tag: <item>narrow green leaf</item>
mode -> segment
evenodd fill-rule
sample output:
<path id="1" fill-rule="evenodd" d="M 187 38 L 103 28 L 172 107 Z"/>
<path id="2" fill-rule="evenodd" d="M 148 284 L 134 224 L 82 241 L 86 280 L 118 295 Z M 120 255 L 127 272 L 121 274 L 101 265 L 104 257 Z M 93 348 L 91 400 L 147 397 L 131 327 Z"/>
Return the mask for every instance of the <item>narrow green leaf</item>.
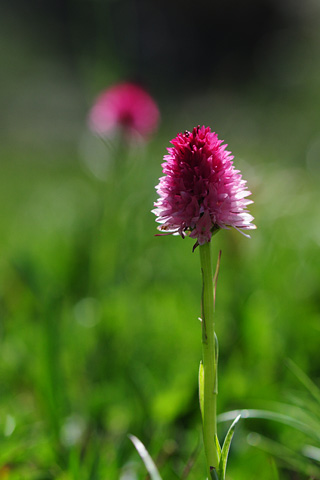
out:
<path id="1" fill-rule="evenodd" d="M 280 413 L 267 410 L 251 409 L 246 409 L 242 410 L 237 410 L 223 413 L 217 417 L 218 422 L 229 421 L 236 417 L 239 413 L 243 419 L 250 418 L 256 418 L 276 421 L 281 423 L 292 427 L 304 433 L 317 440 L 320 440 L 320 433 L 316 431 L 309 425 L 288 415 Z"/>
<path id="2" fill-rule="evenodd" d="M 310 445 L 306 445 L 302 448 L 302 452 L 301 453 L 306 457 L 310 459 L 314 460 L 319 463 L 320 463 L 320 448 Z"/>
<path id="3" fill-rule="evenodd" d="M 232 439 L 234 434 L 235 427 L 242 415 L 238 415 L 233 422 L 230 427 L 226 435 L 223 445 L 221 453 L 221 457 L 219 465 L 219 474 L 218 476 L 219 480 L 225 480 L 226 469 L 228 456 Z"/>
<path id="4" fill-rule="evenodd" d="M 320 390 L 306 374 L 290 359 L 287 359 L 286 363 L 290 369 L 301 383 L 306 388 L 316 401 L 320 403 Z"/>
<path id="5" fill-rule="evenodd" d="M 151 480 L 162 480 L 160 475 L 155 464 L 152 459 L 147 450 L 143 444 L 138 438 L 133 435 L 128 435 L 128 436 L 132 442 L 141 458 L 151 478 Z"/>
<path id="6" fill-rule="evenodd" d="M 308 424 L 308 418 L 316 430 L 320 433 L 320 413 L 319 402 L 315 401 L 311 396 L 307 397 L 302 394 L 290 392 L 288 395 L 288 399 L 292 402 L 292 407 L 290 410 L 293 412 L 295 408 L 298 409 L 297 412 L 301 412 L 300 416 L 302 421 L 303 417 Z M 295 417 L 295 414 L 291 413 L 291 416 Z"/>
<path id="7" fill-rule="evenodd" d="M 270 458 L 270 462 L 273 476 L 274 480 L 280 480 L 278 471 L 277 466 L 273 458 Z"/>
<path id="8" fill-rule="evenodd" d="M 219 462 L 220 464 L 221 454 L 221 448 L 217 435 L 215 435 L 215 443 L 218 454 Z"/>
<path id="9" fill-rule="evenodd" d="M 302 456 L 298 453 L 279 443 L 269 439 L 255 432 L 251 432 L 248 436 L 248 441 L 249 445 L 256 447 L 262 450 L 267 453 L 276 457 L 295 471 L 303 473 L 314 478 L 320 478 L 320 470 L 317 465 L 308 461 Z"/>
<path id="10" fill-rule="evenodd" d="M 219 480 L 219 478 L 216 470 L 213 466 L 210 471 L 211 480 Z"/>
<path id="11" fill-rule="evenodd" d="M 200 361 L 199 372 L 199 400 L 201 415 L 203 421 L 204 398 L 204 372 L 203 365 L 202 361 Z"/>

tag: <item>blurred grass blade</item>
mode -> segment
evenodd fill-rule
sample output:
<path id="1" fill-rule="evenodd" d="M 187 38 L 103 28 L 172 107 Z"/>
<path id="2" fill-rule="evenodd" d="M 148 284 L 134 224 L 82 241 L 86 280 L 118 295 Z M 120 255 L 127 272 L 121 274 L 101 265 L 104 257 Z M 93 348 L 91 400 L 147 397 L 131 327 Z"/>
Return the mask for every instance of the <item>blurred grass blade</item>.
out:
<path id="1" fill-rule="evenodd" d="M 273 477 L 274 480 L 280 480 L 279 475 L 278 469 L 275 461 L 272 457 L 270 460 L 271 466 Z"/>
<path id="2" fill-rule="evenodd" d="M 191 454 L 183 470 L 180 480 L 185 480 L 188 478 L 189 474 L 195 463 L 202 448 L 202 442 L 198 441 L 198 443 L 194 450 Z"/>
<path id="3" fill-rule="evenodd" d="M 320 463 L 320 448 L 310 445 L 305 445 L 302 450 L 303 455 L 311 459 Z"/>
<path id="4" fill-rule="evenodd" d="M 249 445 L 259 448 L 265 452 L 276 457 L 280 460 L 285 464 L 288 465 L 297 472 L 300 472 L 313 478 L 320 478 L 320 469 L 316 465 L 311 463 L 304 458 L 296 452 L 283 445 L 279 443 L 269 439 L 257 433 L 253 432 L 248 435 L 248 441 Z"/>
<path id="5" fill-rule="evenodd" d="M 219 477 L 218 475 L 219 480 L 225 480 L 226 469 L 228 456 L 232 439 L 234 434 L 235 427 L 242 415 L 238 415 L 233 422 L 230 427 L 226 435 L 223 445 L 221 453 L 221 456 L 219 464 Z"/>
<path id="6" fill-rule="evenodd" d="M 290 411 L 290 415 L 312 425 L 314 429 L 320 432 L 320 412 L 319 403 L 314 400 L 314 398 L 309 395 L 309 397 L 290 392 L 288 394 L 288 398 L 292 404 Z M 296 412 L 297 414 L 293 413 Z"/>
<path id="7" fill-rule="evenodd" d="M 160 475 L 155 464 L 152 459 L 142 442 L 136 437 L 133 435 L 128 435 L 130 439 L 134 445 L 144 464 L 151 478 L 151 480 L 162 480 Z"/>
<path id="8" fill-rule="evenodd" d="M 316 401 L 320 403 L 320 390 L 304 372 L 290 359 L 287 359 L 286 364 L 287 362 L 287 365 L 296 377 L 301 383 L 309 392 L 313 397 Z"/>
<path id="9" fill-rule="evenodd" d="M 284 414 L 267 410 L 251 409 L 243 409 L 245 410 L 240 410 L 230 411 L 222 414 L 217 417 L 218 422 L 230 421 L 240 414 L 243 419 L 250 418 L 262 419 L 275 421 L 292 427 L 319 441 L 320 439 L 320 432 L 316 430 L 306 423 Z"/>

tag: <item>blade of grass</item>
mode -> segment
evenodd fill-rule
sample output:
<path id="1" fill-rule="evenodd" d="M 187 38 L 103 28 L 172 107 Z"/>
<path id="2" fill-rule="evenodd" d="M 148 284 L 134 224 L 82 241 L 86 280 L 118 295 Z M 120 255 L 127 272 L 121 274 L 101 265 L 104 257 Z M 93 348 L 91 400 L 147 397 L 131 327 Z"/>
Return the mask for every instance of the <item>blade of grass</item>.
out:
<path id="1" fill-rule="evenodd" d="M 138 438 L 133 435 L 128 435 L 130 440 L 131 440 L 142 460 L 151 478 L 151 480 L 162 480 L 160 475 L 155 464 L 152 459 L 147 450 L 143 444 Z"/>
<path id="2" fill-rule="evenodd" d="M 309 462 L 303 457 L 296 452 L 283 445 L 279 443 L 269 439 L 257 433 L 253 432 L 248 435 L 248 442 L 250 446 L 256 447 L 269 454 L 276 457 L 295 471 L 303 473 L 307 475 L 315 478 L 319 478 L 320 474 L 320 469 L 315 465 Z"/>
<path id="3" fill-rule="evenodd" d="M 270 461 L 271 467 L 274 480 L 280 480 L 279 475 L 278 469 L 276 465 L 275 461 L 271 456 Z"/>
<path id="4" fill-rule="evenodd" d="M 266 410 L 250 409 L 245 409 L 243 410 L 239 410 L 231 411 L 221 414 L 217 418 L 218 422 L 222 422 L 229 421 L 235 419 L 239 414 L 243 419 L 252 418 L 259 419 L 272 420 L 292 427 L 319 441 L 320 439 L 320 433 L 313 428 L 307 424 L 301 421 L 287 415 L 280 413 Z"/>
<path id="5" fill-rule="evenodd" d="M 306 374 L 290 359 L 287 359 L 286 362 L 288 367 L 305 388 L 306 388 L 316 401 L 320 404 L 320 390 Z"/>
<path id="6" fill-rule="evenodd" d="M 231 443 L 236 425 L 240 419 L 242 415 L 238 415 L 233 422 L 228 431 L 225 438 L 222 448 L 220 457 L 219 468 L 219 474 L 218 478 L 221 480 L 225 480 L 227 461 Z"/>

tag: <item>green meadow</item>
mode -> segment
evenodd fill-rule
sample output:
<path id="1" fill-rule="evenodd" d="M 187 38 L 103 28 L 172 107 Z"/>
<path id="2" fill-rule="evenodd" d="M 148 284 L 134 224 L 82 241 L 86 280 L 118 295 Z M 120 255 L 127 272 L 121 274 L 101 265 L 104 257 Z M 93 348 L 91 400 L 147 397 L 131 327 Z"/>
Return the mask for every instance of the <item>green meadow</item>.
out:
<path id="1" fill-rule="evenodd" d="M 176 134 L 199 124 L 210 125 L 228 145 L 255 201 L 249 208 L 258 227 L 249 240 L 234 230 L 220 232 L 213 239 L 213 258 L 222 251 L 216 303 L 216 325 L 219 342 L 219 437 L 223 438 L 233 416 L 221 415 L 240 409 L 250 409 L 237 426 L 228 463 L 227 478 L 237 480 L 320 479 L 320 361 L 319 348 L 320 326 L 320 167 L 320 95 L 317 81 L 320 68 L 316 62 L 297 82 L 287 83 L 280 70 L 276 85 L 255 81 L 237 88 L 208 85 L 201 90 L 172 95 L 159 87 L 152 91 L 161 111 L 161 128 L 147 145 L 127 148 L 118 139 L 105 142 L 89 133 L 85 119 L 97 91 L 122 76 L 116 68 L 105 80 L 97 71 L 78 69 L 78 78 L 71 74 L 66 61 L 54 53 L 46 59 L 40 47 L 11 37 L 6 31 L 12 68 L 5 76 L 5 89 L 0 93 L 4 116 L 0 147 L 0 354 L 0 480 L 138 480 L 147 478 L 146 470 L 127 434 L 134 434 L 144 443 L 164 479 L 205 479 L 197 380 L 201 351 L 201 279 L 199 251 L 192 252 L 193 240 L 170 236 L 158 237 L 153 209 L 163 156 Z"/>

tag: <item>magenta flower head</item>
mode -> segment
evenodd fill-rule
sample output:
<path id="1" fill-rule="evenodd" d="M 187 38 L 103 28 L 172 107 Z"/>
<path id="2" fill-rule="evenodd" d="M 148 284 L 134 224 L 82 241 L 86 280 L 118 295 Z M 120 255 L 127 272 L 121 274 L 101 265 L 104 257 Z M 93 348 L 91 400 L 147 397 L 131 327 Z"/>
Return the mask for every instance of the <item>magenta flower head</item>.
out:
<path id="1" fill-rule="evenodd" d="M 91 130 L 95 133 L 105 136 L 112 136 L 119 130 L 123 131 L 127 140 L 146 140 L 156 131 L 159 121 L 159 111 L 155 102 L 152 98 L 144 89 L 137 85 L 130 83 L 122 83 L 113 86 L 100 94 L 94 104 L 89 114 L 89 125 Z"/>
<path id="2" fill-rule="evenodd" d="M 166 234 L 179 234 L 183 237 L 187 235 L 197 240 L 195 246 L 210 242 L 212 235 L 220 229 L 226 229 L 232 227 L 238 230 L 248 230 L 257 228 L 252 223 L 253 217 L 247 212 L 247 205 L 254 202 L 246 198 L 252 193 L 246 189 L 246 181 L 242 179 L 240 172 L 234 168 L 233 157 L 230 152 L 226 150 L 227 145 L 217 138 L 217 134 L 211 131 L 210 127 L 194 127 L 192 132 L 187 131 L 180 133 L 171 142 L 173 147 L 167 149 L 169 154 L 164 156 L 165 161 L 162 165 L 164 174 L 156 188 L 160 198 L 155 203 L 153 212 L 157 217 L 156 221 L 161 224 L 158 229 Z"/>

